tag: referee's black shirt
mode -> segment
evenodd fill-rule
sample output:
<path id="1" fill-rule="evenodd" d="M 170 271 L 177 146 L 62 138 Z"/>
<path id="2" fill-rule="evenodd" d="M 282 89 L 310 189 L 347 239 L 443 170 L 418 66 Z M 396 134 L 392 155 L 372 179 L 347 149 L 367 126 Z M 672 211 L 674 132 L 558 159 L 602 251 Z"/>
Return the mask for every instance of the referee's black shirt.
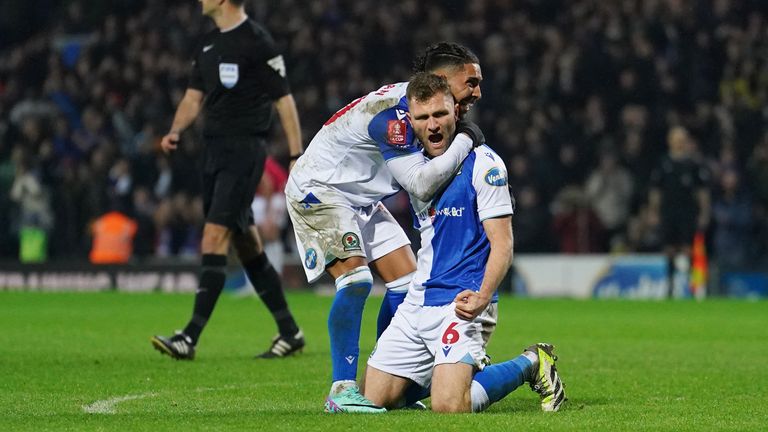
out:
<path id="1" fill-rule="evenodd" d="M 691 158 L 676 160 L 665 155 L 660 166 L 651 174 L 651 185 L 661 191 L 661 209 L 663 216 L 678 215 L 682 216 L 695 217 L 699 210 L 695 195 L 697 190 L 708 187 L 709 173 L 704 165 Z"/>
<path id="2" fill-rule="evenodd" d="M 276 48 L 272 37 L 263 27 L 248 18 L 235 28 L 223 32 L 216 28 L 204 36 L 201 43 L 196 50 L 188 87 L 202 91 L 205 95 L 204 109 L 205 119 L 203 134 L 207 136 L 224 136 L 265 135 L 268 131 L 273 117 L 272 102 L 290 92 L 286 77 L 284 60 Z"/>

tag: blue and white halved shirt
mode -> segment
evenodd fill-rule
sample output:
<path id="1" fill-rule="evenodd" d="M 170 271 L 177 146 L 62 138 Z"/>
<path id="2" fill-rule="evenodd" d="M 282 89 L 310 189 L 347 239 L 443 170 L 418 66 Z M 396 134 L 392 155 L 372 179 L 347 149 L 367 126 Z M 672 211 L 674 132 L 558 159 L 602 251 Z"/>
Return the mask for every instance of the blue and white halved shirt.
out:
<path id="1" fill-rule="evenodd" d="M 418 253 L 417 269 L 408 292 L 407 301 L 428 306 L 437 306 L 450 304 L 458 293 L 466 289 L 479 291 L 490 252 L 490 243 L 481 224 L 484 220 L 513 214 L 513 206 L 508 187 L 507 171 L 502 159 L 489 147 L 483 144 L 470 153 L 457 173 L 444 189 L 431 202 L 423 203 L 411 196 L 411 208 L 414 219 L 414 226 L 420 231 L 421 247 Z M 492 301 L 498 300 L 495 293 Z"/>

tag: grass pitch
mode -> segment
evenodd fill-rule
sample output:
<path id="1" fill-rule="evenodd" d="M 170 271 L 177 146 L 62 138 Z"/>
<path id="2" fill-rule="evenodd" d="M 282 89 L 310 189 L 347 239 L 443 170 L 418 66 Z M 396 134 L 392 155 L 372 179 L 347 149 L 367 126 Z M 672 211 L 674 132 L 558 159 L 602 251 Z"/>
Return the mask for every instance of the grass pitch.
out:
<path id="1" fill-rule="evenodd" d="M 266 349 L 276 329 L 258 298 L 223 295 L 198 348 L 197 359 L 191 362 L 176 361 L 153 350 L 148 339 L 153 333 L 166 335 L 186 322 L 194 299 L 189 295 L 101 293 L 97 294 L 0 292 L 0 430 L 253 430 L 414 431 L 673 430 L 766 430 L 768 426 L 768 303 L 715 300 L 702 302 L 586 301 L 501 298 L 500 322 L 488 351 L 495 362 L 510 358 L 534 341 L 554 342 L 559 359 L 558 365 L 570 400 L 559 413 L 541 413 L 536 395 L 523 386 L 485 413 L 470 415 L 438 415 L 428 412 L 400 411 L 380 416 L 330 415 L 321 412 L 330 379 L 326 317 L 332 299 L 308 293 L 291 293 L 288 300 L 309 342 L 302 356 L 277 360 L 253 360 L 253 355 Z M 366 308 L 360 357 L 366 358 L 373 345 L 376 313 L 381 299 L 373 297 Z"/>

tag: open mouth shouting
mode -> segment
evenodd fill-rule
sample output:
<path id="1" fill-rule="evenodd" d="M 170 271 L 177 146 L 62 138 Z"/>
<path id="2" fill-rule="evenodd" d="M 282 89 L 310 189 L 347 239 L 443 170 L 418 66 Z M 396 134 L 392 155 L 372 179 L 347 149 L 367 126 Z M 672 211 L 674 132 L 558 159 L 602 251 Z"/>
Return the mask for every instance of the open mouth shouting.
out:
<path id="1" fill-rule="evenodd" d="M 443 134 L 438 132 L 439 133 L 435 133 L 429 134 L 428 139 L 432 144 L 439 144 L 443 141 L 444 137 Z"/>

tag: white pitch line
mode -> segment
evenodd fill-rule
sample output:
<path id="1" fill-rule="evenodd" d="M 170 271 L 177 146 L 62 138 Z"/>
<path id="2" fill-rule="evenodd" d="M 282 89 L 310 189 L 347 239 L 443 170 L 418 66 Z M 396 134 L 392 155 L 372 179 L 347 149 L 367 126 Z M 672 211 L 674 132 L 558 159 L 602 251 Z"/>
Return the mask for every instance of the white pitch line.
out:
<path id="1" fill-rule="evenodd" d="M 148 397 L 152 397 L 156 395 L 155 393 L 146 393 L 142 394 L 120 396 L 98 401 L 87 405 L 83 405 L 82 408 L 84 412 L 94 414 L 116 414 L 117 410 L 117 404 L 127 401 L 147 398 Z"/>
<path id="2" fill-rule="evenodd" d="M 82 409 L 85 413 L 98 414 L 117 414 L 117 404 L 127 401 L 142 399 L 150 397 L 154 397 L 159 394 L 152 391 L 148 393 L 136 394 L 132 395 L 118 396 L 103 400 L 99 400 L 87 405 L 82 405 Z M 282 382 L 270 382 L 266 383 L 261 383 L 242 385 L 226 385 L 218 387 L 199 387 L 194 390 L 197 392 L 224 391 L 248 388 L 255 388 L 273 386 L 283 386 L 294 385 L 294 383 Z M 315 383 L 313 382 L 305 382 L 306 383 Z"/>

